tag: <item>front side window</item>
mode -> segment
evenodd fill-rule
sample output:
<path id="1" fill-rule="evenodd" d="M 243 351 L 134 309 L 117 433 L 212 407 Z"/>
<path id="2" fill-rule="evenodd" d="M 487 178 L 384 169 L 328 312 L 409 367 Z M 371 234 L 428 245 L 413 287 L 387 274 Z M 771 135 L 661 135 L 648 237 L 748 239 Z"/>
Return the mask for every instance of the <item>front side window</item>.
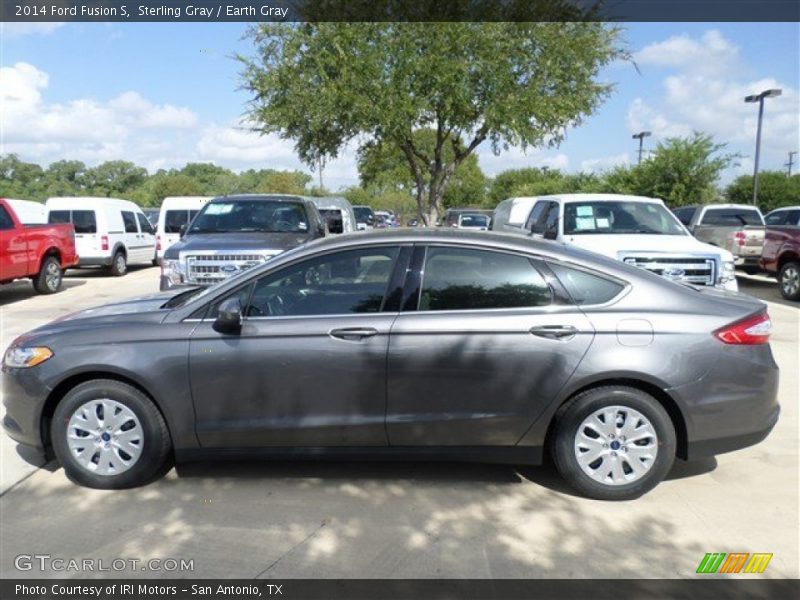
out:
<path id="1" fill-rule="evenodd" d="M 542 233 L 537 227 L 537 224 L 545 211 L 549 205 L 549 202 L 540 201 L 535 204 L 524 227 L 528 231 L 535 233 Z"/>
<path id="2" fill-rule="evenodd" d="M 800 226 L 800 209 L 788 211 L 788 216 L 785 225 L 790 226 Z"/>
<path id="3" fill-rule="evenodd" d="M 180 210 L 168 210 L 165 212 L 164 225 L 164 231 L 168 234 L 176 234 L 180 233 L 181 227 L 188 224 L 190 220 L 188 211 L 182 209 Z"/>
<path id="4" fill-rule="evenodd" d="M 217 201 L 206 204 L 191 224 L 188 233 L 237 233 L 256 232 L 279 233 L 308 233 L 309 225 L 304 204 L 297 202 L 258 200 L 236 200 L 234 201 Z"/>
<path id="5" fill-rule="evenodd" d="M 665 207 L 659 203 L 647 202 L 613 201 L 586 201 L 565 203 L 564 214 L 564 235 L 602 234 L 644 234 L 667 235 L 687 235 L 673 214 Z"/>
<path id="6" fill-rule="evenodd" d="M 121 211 L 122 216 L 124 225 L 124 231 L 127 233 L 137 233 L 138 231 L 135 218 L 133 212 L 125 211 Z"/>
<path id="7" fill-rule="evenodd" d="M 14 227 L 13 221 L 4 206 L 0 206 L 0 230 L 6 230 L 13 229 Z"/>
<path id="8" fill-rule="evenodd" d="M 301 262 L 264 277 L 257 281 L 245 312 L 249 316 L 291 316 L 375 313 L 381 310 L 399 249 L 395 247 L 382 247 L 338 252 Z"/>
<path id="9" fill-rule="evenodd" d="M 712 208 L 707 210 L 702 218 L 702 225 L 717 226 L 725 226 L 738 227 L 750 225 L 763 225 L 764 223 L 760 212 L 754 208 L 750 209 L 746 208 Z"/>
<path id="10" fill-rule="evenodd" d="M 419 309 L 425 311 L 489 309 L 545 306 L 552 302 L 552 292 L 545 280 L 533 266 L 529 259 L 517 255 L 492 251 L 462 248 L 430 247 L 427 251 Z"/>
<path id="11" fill-rule="evenodd" d="M 141 232 L 146 233 L 150 233 L 150 234 L 154 233 L 152 226 L 144 214 L 138 212 L 136 215 L 139 225 Z"/>
<path id="12" fill-rule="evenodd" d="M 778 226 L 782 225 L 787 224 L 789 217 L 790 211 L 783 210 L 781 211 L 776 211 L 769 214 L 765 217 L 765 221 L 766 225 Z"/>

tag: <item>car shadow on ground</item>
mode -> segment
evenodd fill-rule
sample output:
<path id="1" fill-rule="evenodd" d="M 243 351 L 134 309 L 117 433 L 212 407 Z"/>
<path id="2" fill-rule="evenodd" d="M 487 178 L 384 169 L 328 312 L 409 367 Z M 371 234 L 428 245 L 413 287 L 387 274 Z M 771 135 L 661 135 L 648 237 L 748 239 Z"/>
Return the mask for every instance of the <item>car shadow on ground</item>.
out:
<path id="1" fill-rule="evenodd" d="M 107 278 L 111 280 L 117 279 L 104 267 L 83 267 L 85 268 L 71 269 L 65 273 L 65 279 L 86 279 Z M 128 273 L 133 273 L 150 269 L 158 268 L 148 264 L 149 265 L 128 265 Z"/>
<path id="2" fill-rule="evenodd" d="M 776 303 L 795 308 L 800 308 L 800 303 L 787 300 L 783 298 L 780 292 L 777 280 L 761 275 L 752 276 L 737 272 L 736 274 L 740 292 L 756 297 L 762 300 Z"/>
<path id="3" fill-rule="evenodd" d="M 30 281 L 19 280 L 0 287 L 0 306 L 4 306 L 39 296 L 39 294 L 34 289 Z M 64 279 L 61 290 L 57 294 L 63 294 L 73 288 L 85 285 L 87 282 L 79 279 L 68 280 Z"/>

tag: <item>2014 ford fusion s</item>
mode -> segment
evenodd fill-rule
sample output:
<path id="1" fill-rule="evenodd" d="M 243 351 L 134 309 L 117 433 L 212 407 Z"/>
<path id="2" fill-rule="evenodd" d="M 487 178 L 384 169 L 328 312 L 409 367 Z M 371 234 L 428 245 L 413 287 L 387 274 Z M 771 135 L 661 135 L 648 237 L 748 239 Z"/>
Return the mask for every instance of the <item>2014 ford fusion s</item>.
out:
<path id="1" fill-rule="evenodd" d="M 769 347 L 770 323 L 763 304 L 744 295 L 672 282 L 635 267 L 580 250 L 509 235 L 441 230 L 397 230 L 326 238 L 285 253 L 213 287 L 167 293 L 86 310 L 41 327 L 15 340 L 4 357 L 5 429 L 12 438 L 58 459 L 74 482 L 97 488 L 124 488 L 157 478 L 171 462 L 212 456 L 397 456 L 537 464 L 550 452 L 560 473 L 578 492 L 599 499 L 629 499 L 645 493 L 665 477 L 676 456 L 691 459 L 746 447 L 765 438 L 778 419 L 778 370 Z"/>

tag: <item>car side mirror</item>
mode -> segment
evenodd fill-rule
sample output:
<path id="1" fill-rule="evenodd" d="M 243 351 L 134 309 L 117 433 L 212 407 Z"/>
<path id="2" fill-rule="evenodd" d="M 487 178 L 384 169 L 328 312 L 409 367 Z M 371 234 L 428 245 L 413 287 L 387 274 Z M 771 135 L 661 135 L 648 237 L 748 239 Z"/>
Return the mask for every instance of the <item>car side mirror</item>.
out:
<path id="1" fill-rule="evenodd" d="M 188 228 L 188 225 L 184 223 L 180 227 L 179 234 L 182 239 L 185 235 Z"/>
<path id="2" fill-rule="evenodd" d="M 225 300 L 218 306 L 218 313 L 212 327 L 215 331 L 225 334 L 237 334 L 241 331 L 242 321 L 242 309 L 238 297 L 233 297 Z"/>
<path id="3" fill-rule="evenodd" d="M 324 236 L 329 232 L 329 228 L 328 227 L 327 228 L 325 223 L 321 222 L 317 224 L 317 230 L 319 235 Z"/>

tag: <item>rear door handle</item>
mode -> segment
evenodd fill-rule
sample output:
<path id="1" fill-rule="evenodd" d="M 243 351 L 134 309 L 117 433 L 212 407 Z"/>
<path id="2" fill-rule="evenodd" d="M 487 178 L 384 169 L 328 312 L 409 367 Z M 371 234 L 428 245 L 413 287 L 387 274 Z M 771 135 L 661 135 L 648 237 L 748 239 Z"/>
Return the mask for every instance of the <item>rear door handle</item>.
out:
<path id="1" fill-rule="evenodd" d="M 540 337 L 565 341 L 573 338 L 578 332 L 577 328 L 567 325 L 548 325 L 544 326 L 534 326 L 529 330 L 531 334 Z"/>
<path id="2" fill-rule="evenodd" d="M 379 332 L 373 328 L 363 328 L 355 327 L 353 328 L 348 328 L 334 329 L 329 332 L 329 336 L 339 339 L 350 341 L 359 341 L 365 338 L 374 336 Z"/>

